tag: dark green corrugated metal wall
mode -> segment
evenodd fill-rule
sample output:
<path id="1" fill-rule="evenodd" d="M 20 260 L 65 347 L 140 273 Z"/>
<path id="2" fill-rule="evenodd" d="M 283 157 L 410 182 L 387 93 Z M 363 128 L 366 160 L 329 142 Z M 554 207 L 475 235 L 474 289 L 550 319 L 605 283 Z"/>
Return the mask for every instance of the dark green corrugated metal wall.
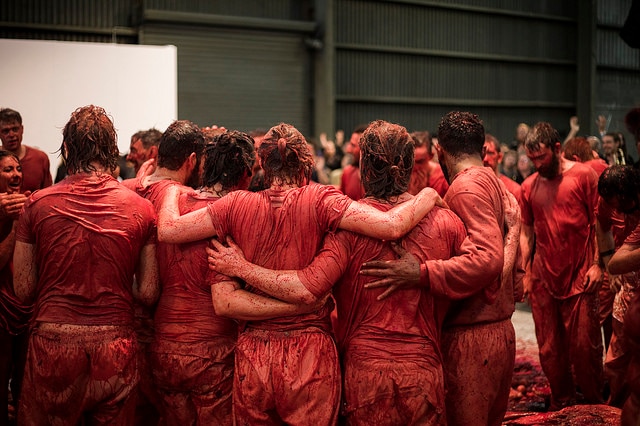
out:
<path id="1" fill-rule="evenodd" d="M 550 1 L 528 0 L 236 0 L 5 0 L 0 3 L 0 37 L 129 43 L 171 43 L 179 46 L 179 118 L 189 118 L 203 125 L 216 123 L 245 130 L 268 126 L 279 120 L 292 121 L 309 135 L 317 122 L 332 123 L 348 132 L 356 125 L 379 117 L 400 123 L 411 129 L 435 129 L 442 114 L 451 109 L 466 109 L 479 113 L 492 133 L 508 143 L 518 122 L 550 121 L 563 132 L 567 130 L 569 117 L 579 110 L 589 121 L 581 123 L 583 135 L 595 132 L 593 121 L 598 114 L 611 116 L 610 129 L 623 130 L 622 118 L 627 109 L 640 103 L 640 50 L 628 47 L 617 35 L 628 13 L 632 0 Z M 314 7 L 329 8 L 332 22 L 329 69 L 318 68 L 317 57 L 304 41 L 317 36 Z M 335 82 L 321 86 L 333 88 L 334 93 L 321 93 L 313 75 L 319 69 L 335 75 Z M 313 98 L 324 97 L 332 101 L 320 110 L 313 111 Z M 579 31 L 590 30 L 589 17 L 594 17 L 592 42 L 578 36 Z M 152 11 L 169 13 L 162 19 L 153 19 Z"/>

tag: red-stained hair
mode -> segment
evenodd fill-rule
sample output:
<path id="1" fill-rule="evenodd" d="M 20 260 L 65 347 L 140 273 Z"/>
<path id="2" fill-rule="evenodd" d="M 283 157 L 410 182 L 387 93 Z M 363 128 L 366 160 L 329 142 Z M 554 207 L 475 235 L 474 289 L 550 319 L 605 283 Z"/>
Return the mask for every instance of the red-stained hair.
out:
<path id="1" fill-rule="evenodd" d="M 299 185 L 304 185 L 309 181 L 314 165 L 313 156 L 305 138 L 294 126 L 284 123 L 280 123 L 269 130 L 265 136 L 258 152 L 265 175 L 265 181 L 271 185 L 276 179 L 286 183 L 293 183 Z"/>

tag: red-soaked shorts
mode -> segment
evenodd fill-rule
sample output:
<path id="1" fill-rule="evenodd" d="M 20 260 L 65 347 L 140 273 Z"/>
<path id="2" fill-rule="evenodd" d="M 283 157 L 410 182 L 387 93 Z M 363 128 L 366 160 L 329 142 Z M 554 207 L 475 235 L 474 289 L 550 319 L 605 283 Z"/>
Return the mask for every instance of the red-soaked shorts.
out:
<path id="1" fill-rule="evenodd" d="M 339 410 L 341 385 L 340 367 L 335 342 L 329 334 L 315 328 L 305 330 L 283 331 L 249 330 L 241 333 L 236 347 L 233 402 L 234 417 L 237 425 L 241 426 L 290 424 L 320 426 L 336 424 Z"/>
<path id="2" fill-rule="evenodd" d="M 460 326 L 445 330 L 442 335 L 441 345 L 445 378 L 447 417 L 448 423 L 454 425 L 470 425 L 474 424 L 501 425 L 507 409 L 508 399 L 515 362 L 515 332 L 511 319 L 498 322 L 468 326 Z"/>
<path id="3" fill-rule="evenodd" d="M 137 362 L 137 341 L 133 329 L 125 327 L 73 326 L 73 330 L 53 327 L 49 323 L 33 329 L 30 336 L 18 420 L 18 425 L 76 425 L 85 420 L 87 424 L 104 425 L 129 425 L 133 423 L 135 403 L 133 390 L 138 381 Z"/>
<path id="4" fill-rule="evenodd" d="M 344 412 L 348 425 L 380 425 L 446 425 L 446 415 L 444 403 L 444 380 L 442 367 L 435 357 L 425 357 L 420 360 L 399 360 L 392 358 L 374 358 L 368 354 L 347 352 L 344 357 L 344 395 L 345 405 Z"/>
<path id="5" fill-rule="evenodd" d="M 162 415 L 166 425 L 232 425 L 232 396 L 235 338 L 218 338 L 206 342 L 190 343 L 169 342 L 160 340 L 153 343 L 151 347 L 151 363 L 155 383 L 162 402 Z"/>

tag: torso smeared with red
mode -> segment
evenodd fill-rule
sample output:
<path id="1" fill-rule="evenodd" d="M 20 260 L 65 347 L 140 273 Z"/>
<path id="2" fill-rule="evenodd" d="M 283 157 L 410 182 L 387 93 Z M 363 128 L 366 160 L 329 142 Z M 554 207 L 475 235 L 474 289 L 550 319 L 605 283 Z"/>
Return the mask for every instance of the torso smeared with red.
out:
<path id="1" fill-rule="evenodd" d="M 37 293 L 34 320 L 53 323 L 85 325 L 122 325 L 131 326 L 133 321 L 132 279 L 142 246 L 156 242 L 155 214 L 152 205 L 128 190 L 121 187 L 115 179 L 107 175 L 92 177 L 82 174 L 68 177 L 57 185 L 39 191 L 31 196 L 26 205 L 17 230 L 17 241 L 36 245 L 35 257 L 38 267 Z"/>
<path id="2" fill-rule="evenodd" d="M 427 262 L 431 292 L 459 301 L 452 303 L 444 323 L 444 328 L 456 326 L 487 323 L 509 319 L 515 309 L 513 282 L 502 283 L 501 276 L 504 259 L 504 204 L 503 199 L 505 188 L 491 169 L 484 167 L 470 167 L 456 175 L 444 199 L 450 207 L 462 220 L 466 227 L 470 243 L 470 249 L 476 255 L 455 257 L 446 263 L 436 260 Z"/>
<path id="3" fill-rule="evenodd" d="M 412 417 L 422 412 L 423 406 L 412 399 L 415 392 L 427 397 L 430 403 L 444 414 L 444 393 L 439 341 L 440 324 L 447 305 L 447 300 L 436 299 L 427 291 L 415 288 L 398 291 L 382 301 L 375 300 L 385 289 L 365 289 L 364 285 L 375 278 L 358 274 L 362 263 L 372 260 L 390 260 L 396 258 L 388 243 L 350 232 L 340 231 L 326 237 L 323 249 L 314 263 L 314 268 L 299 272 L 302 282 L 315 294 L 326 292 L 337 278 L 341 277 L 333 289 L 338 308 L 337 337 L 344 364 L 346 410 L 359 418 L 365 414 L 358 411 L 366 409 L 369 422 L 377 423 L 377 415 L 392 416 L 393 409 L 385 410 L 383 400 L 389 398 L 406 405 L 397 413 L 399 422 L 406 424 L 419 420 Z M 458 217 L 450 211 L 436 207 L 402 240 L 402 245 L 422 261 L 429 259 L 446 259 L 455 254 L 467 235 L 464 226 Z M 370 199 L 363 199 L 366 203 L 384 211 L 391 209 L 396 203 L 383 203 Z M 327 276 L 326 282 L 318 288 L 316 282 L 318 276 Z M 388 372 L 380 376 L 379 371 L 387 368 Z M 397 388 L 391 386 L 389 380 L 395 381 Z"/>
<path id="4" fill-rule="evenodd" d="M 155 325 L 156 339 L 185 343 L 197 343 L 220 337 L 228 337 L 233 339 L 237 338 L 237 325 L 234 320 L 216 315 L 211 300 L 211 289 L 206 277 L 209 271 L 206 250 L 208 239 L 195 242 L 176 245 L 171 244 L 158 254 L 158 260 L 162 285 L 162 293 L 157 305 L 154 319 Z M 218 198 L 210 198 L 192 191 L 181 196 L 179 200 L 180 215 L 197 210 L 219 200 Z"/>
<path id="5" fill-rule="evenodd" d="M 353 201 L 331 186 L 317 185 L 307 185 L 302 187 L 281 191 L 268 189 L 257 193 L 242 191 L 234 191 L 209 206 L 212 221 L 219 239 L 223 241 L 229 234 L 241 248 L 248 261 L 273 270 L 300 270 L 309 264 L 320 247 L 326 233 L 336 230 L 347 208 Z M 324 307 L 315 312 L 302 315 L 249 322 L 246 327 L 271 330 L 288 330 L 315 327 L 327 331 L 332 330 L 329 317 L 333 303 L 329 300 Z M 247 285 L 247 290 L 263 294 Z"/>
<path id="6" fill-rule="evenodd" d="M 522 183 L 522 196 L 520 201 L 523 224 L 533 226 L 536 239 L 532 270 L 532 283 L 541 282 L 553 297 L 562 299 L 579 294 L 586 272 L 593 263 L 595 247 L 594 239 L 595 229 L 595 210 L 598 199 L 596 173 L 589 167 L 576 162 L 571 168 L 563 172 L 562 175 L 550 180 L 542 177 L 536 172 Z"/>

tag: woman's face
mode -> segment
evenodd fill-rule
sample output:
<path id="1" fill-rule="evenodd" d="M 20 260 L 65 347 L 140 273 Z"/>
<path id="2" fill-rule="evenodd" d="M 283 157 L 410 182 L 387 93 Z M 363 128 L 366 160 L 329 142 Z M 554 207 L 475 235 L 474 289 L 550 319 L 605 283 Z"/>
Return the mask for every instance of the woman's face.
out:
<path id="1" fill-rule="evenodd" d="M 0 159 L 0 193 L 19 193 L 21 188 L 22 180 L 22 170 L 18 161 L 12 156 L 6 156 Z"/>

